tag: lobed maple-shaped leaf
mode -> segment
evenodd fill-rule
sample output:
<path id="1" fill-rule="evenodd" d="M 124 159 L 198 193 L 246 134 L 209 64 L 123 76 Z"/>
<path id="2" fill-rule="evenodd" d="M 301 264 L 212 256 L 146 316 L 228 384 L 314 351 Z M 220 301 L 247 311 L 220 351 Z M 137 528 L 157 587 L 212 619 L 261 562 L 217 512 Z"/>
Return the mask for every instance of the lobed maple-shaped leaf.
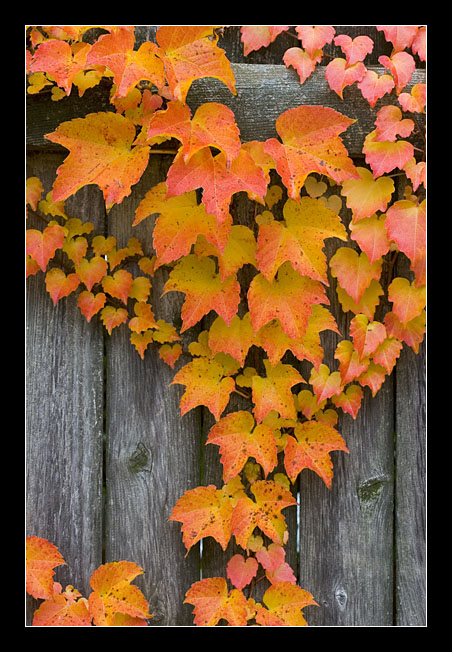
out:
<path id="1" fill-rule="evenodd" d="M 250 347 L 255 343 L 255 335 L 250 320 L 249 311 L 241 319 L 238 315 L 234 315 L 229 326 L 226 323 L 222 317 L 217 317 L 210 328 L 209 331 L 208 345 L 214 355 L 221 351 L 229 354 L 239 362 L 243 368 L 246 356 Z"/>
<path id="2" fill-rule="evenodd" d="M 258 264 L 258 268 L 268 281 L 272 281 L 281 265 L 288 260 L 300 274 L 322 282 L 328 285 L 326 256 L 323 251 L 326 238 L 336 237 L 345 241 L 348 237 L 340 218 L 334 211 L 324 206 L 321 201 L 308 197 L 302 197 L 299 202 L 290 199 L 285 203 L 283 211 L 285 223 L 275 220 L 260 224 L 257 242 L 256 257 Z"/>
<path id="3" fill-rule="evenodd" d="M 252 394 L 254 406 L 253 411 L 257 422 L 261 423 L 265 416 L 274 409 L 279 414 L 281 418 L 296 419 L 296 412 L 293 395 L 290 389 L 295 385 L 304 381 L 298 371 L 292 366 L 279 362 L 273 367 L 268 360 L 264 360 L 266 372 L 266 377 L 262 377 L 257 375 L 252 377 Z"/>
<path id="4" fill-rule="evenodd" d="M 56 250 L 63 247 L 65 236 L 65 232 L 62 226 L 55 224 L 47 226 L 42 232 L 36 229 L 26 229 L 26 252 L 37 264 L 42 271 L 45 271 L 49 261 L 55 254 Z"/>
<path id="5" fill-rule="evenodd" d="M 350 334 L 352 338 L 354 347 L 362 360 L 376 351 L 379 345 L 383 342 L 387 335 L 385 325 L 378 321 L 369 321 L 365 315 L 359 314 L 350 321 Z"/>
<path id="6" fill-rule="evenodd" d="M 111 626 L 115 624 L 115 613 L 124 614 L 133 618 L 146 619 L 152 617 L 148 612 L 149 605 L 139 588 L 131 583 L 137 576 L 142 574 L 143 570 L 133 562 L 119 561 L 104 564 L 94 571 L 90 579 L 90 585 L 93 590 L 88 599 L 91 613 L 93 617 L 94 626 Z"/>
<path id="7" fill-rule="evenodd" d="M 306 626 L 307 624 L 302 611 L 308 605 L 318 605 L 309 592 L 289 582 L 279 582 L 268 588 L 263 597 L 263 601 L 268 610 L 261 606 L 257 607 L 256 621 L 259 625 L 266 626 Z"/>
<path id="8" fill-rule="evenodd" d="M 183 537 L 183 542 L 188 552 L 192 546 L 202 539 L 211 536 L 220 544 L 224 551 L 227 547 L 231 534 L 231 519 L 233 507 L 229 496 L 223 491 L 212 485 L 204 487 L 200 486 L 186 491 L 178 500 L 171 513 L 169 521 L 177 521 L 182 523 L 181 529 Z"/>
<path id="9" fill-rule="evenodd" d="M 248 618 L 247 600 L 241 591 L 235 588 L 228 592 L 226 579 L 222 577 L 214 577 L 204 579 L 194 583 L 186 594 L 184 602 L 194 605 L 194 623 L 198 626 L 214 626 L 222 619 L 226 620 L 230 626 L 246 626 Z"/>
<path id="10" fill-rule="evenodd" d="M 290 263 L 286 262 L 279 268 L 276 279 L 271 283 L 260 273 L 253 278 L 248 291 L 248 301 L 251 323 L 255 332 L 273 319 L 279 319 L 283 331 L 292 339 L 303 338 L 307 328 L 310 315 L 315 304 L 330 304 L 323 286 L 320 282 L 301 275 L 293 268 Z"/>
<path id="11" fill-rule="evenodd" d="M 217 46 L 218 38 L 214 31 L 214 26 L 160 26 L 156 34 L 156 40 L 161 50 L 159 55 L 164 63 L 169 90 L 174 99 L 185 102 L 188 91 L 194 80 L 209 77 L 217 78 L 225 84 L 235 96 L 235 78 L 230 63 L 222 49 Z"/>
<path id="12" fill-rule="evenodd" d="M 294 436 L 289 435 L 285 449 L 284 466 L 289 477 L 293 483 L 299 473 L 306 468 L 315 471 L 322 479 L 328 488 L 332 487 L 333 469 L 333 464 L 329 453 L 336 450 L 348 452 L 345 442 L 335 428 L 327 424 L 316 421 L 310 421 L 295 425 Z"/>
<path id="13" fill-rule="evenodd" d="M 140 80 L 146 80 L 154 84 L 160 91 L 165 85 L 165 72 L 163 63 L 157 55 L 158 47 L 149 41 L 142 43 L 138 49 L 134 50 L 135 41 L 134 26 L 119 26 L 111 33 L 100 36 L 91 48 L 86 60 L 87 66 L 101 65 L 109 69 L 113 74 L 113 80 L 116 87 L 112 98 L 125 98 Z"/>
<path id="14" fill-rule="evenodd" d="M 204 148 L 195 153 L 186 163 L 181 153 L 177 154 L 167 176 L 168 198 L 173 197 L 197 188 L 203 188 L 203 195 L 202 200 L 208 213 L 215 215 L 220 226 L 229 216 L 229 206 L 233 194 L 246 191 L 251 198 L 263 204 L 267 186 L 267 182 L 262 168 L 257 165 L 250 154 L 243 147 L 228 167 L 226 155 L 222 152 L 214 156 L 209 148 Z"/>
<path id="15" fill-rule="evenodd" d="M 426 236 L 426 200 L 424 200 L 418 205 L 411 201 L 407 200 L 401 200 L 394 203 L 387 211 L 385 224 L 389 238 L 395 242 L 397 246 L 409 259 L 411 263 L 411 269 L 415 272 L 416 278 L 416 284 L 425 285 Z"/>
<path id="16" fill-rule="evenodd" d="M 391 283 L 388 288 L 388 298 L 393 304 L 392 311 L 396 316 L 400 323 L 404 326 L 419 315 L 425 307 L 426 303 L 426 286 L 424 285 L 417 287 L 414 282 L 412 284 L 407 278 L 397 277 Z"/>
<path id="17" fill-rule="evenodd" d="M 255 497 L 256 502 L 247 496 L 240 497 L 234 507 L 231 520 L 232 533 L 235 537 L 237 542 L 242 548 L 246 549 L 250 537 L 256 527 L 260 528 L 273 542 L 283 545 L 286 526 L 285 517 L 280 513 L 283 508 L 296 504 L 294 497 L 282 484 L 273 481 L 259 480 L 252 484 L 251 490 Z"/>
<path id="18" fill-rule="evenodd" d="M 171 384 L 180 384 L 185 385 L 186 389 L 180 400 L 181 417 L 190 410 L 200 405 L 206 406 L 218 421 L 228 402 L 230 394 L 236 387 L 233 378 L 225 377 L 225 369 L 220 363 L 213 359 L 203 357 L 194 359 L 177 372 Z"/>
<path id="19" fill-rule="evenodd" d="M 350 247 L 339 247 L 330 260 L 330 267 L 332 275 L 337 279 L 340 285 L 355 302 L 359 303 L 365 291 L 370 285 L 371 281 L 380 279 L 382 268 L 382 260 L 381 258 L 370 264 L 367 254 L 364 252 L 359 253 Z"/>
<path id="20" fill-rule="evenodd" d="M 35 536 L 26 537 L 26 591 L 35 598 L 52 599 L 54 582 L 53 578 L 54 574 L 53 569 L 58 566 L 67 564 L 56 546 L 43 538 Z"/>
<path id="21" fill-rule="evenodd" d="M 215 102 L 205 102 L 198 108 L 193 116 L 190 109 L 187 105 L 177 101 L 168 102 L 166 110 L 158 111 L 154 113 L 147 126 L 147 142 L 151 145 L 155 142 L 160 142 L 168 138 L 176 138 L 183 144 L 180 151 L 185 163 L 194 154 L 201 149 L 207 147 L 214 147 L 224 152 L 228 166 L 238 154 L 241 148 L 240 133 L 235 121 L 234 113 L 226 105 Z"/>
<path id="22" fill-rule="evenodd" d="M 82 597 L 80 593 L 68 585 L 63 593 L 60 585 L 58 585 L 59 591 L 54 593 L 52 597 L 44 601 L 33 614 L 32 626 L 92 626 L 92 617 L 89 611 L 89 601 Z"/>
<path id="23" fill-rule="evenodd" d="M 385 211 L 395 189 L 394 183 L 392 179 L 388 177 L 381 177 L 375 180 L 372 174 L 367 168 L 357 167 L 357 169 L 360 179 L 352 179 L 344 181 L 341 188 L 341 194 L 345 196 L 347 207 L 351 209 L 353 213 L 353 223 L 356 223 L 364 218 L 372 216 L 377 211 Z"/>
<path id="24" fill-rule="evenodd" d="M 84 117 L 61 123 L 55 131 L 45 135 L 47 139 L 68 149 L 70 153 L 58 169 L 52 192 L 53 201 L 64 200 L 75 193 L 82 187 L 89 184 L 97 184 L 103 192 L 107 210 L 130 194 L 132 185 L 136 184 L 141 177 L 147 165 L 149 154 L 149 146 L 131 147 L 135 137 L 135 125 L 131 120 L 117 113 L 107 112 L 89 113 Z"/>
<path id="25" fill-rule="evenodd" d="M 273 584 L 281 582 L 288 582 L 292 584 L 296 584 L 296 578 L 291 567 L 289 565 L 285 560 L 285 549 L 279 544 L 272 543 L 267 547 L 262 547 L 256 551 L 256 558 L 265 570 L 267 579 Z"/>
<path id="26" fill-rule="evenodd" d="M 376 138 L 377 131 L 375 129 L 366 136 L 363 147 L 366 162 L 371 166 L 374 179 L 397 168 L 402 169 L 405 165 L 414 156 L 414 150 L 413 146 L 410 142 L 403 140 L 399 140 L 394 142 L 388 141 L 377 141 Z"/>
<path id="27" fill-rule="evenodd" d="M 59 87 L 63 88 L 66 94 L 69 95 L 75 78 L 79 72 L 83 70 L 87 64 L 86 62 L 91 46 L 86 43 L 77 48 L 72 48 L 70 44 L 64 41 L 55 39 L 51 39 L 41 43 L 37 48 L 34 54 L 29 68 L 30 72 L 36 72 L 41 71 L 52 76 Z"/>
<path id="28" fill-rule="evenodd" d="M 223 478 L 226 483 L 239 474 L 249 457 L 253 457 L 262 466 L 265 476 L 274 469 L 277 464 L 277 451 L 275 435 L 273 429 L 267 425 L 262 423 L 256 426 L 255 421 L 250 412 L 244 411 L 237 411 L 222 418 L 210 429 L 206 444 L 217 444 L 220 448 L 221 461 L 223 465 Z"/>
<path id="29" fill-rule="evenodd" d="M 375 212 L 372 216 L 360 219 L 356 224 L 350 223 L 350 237 L 358 243 L 362 251 L 367 254 L 370 264 L 372 264 L 384 255 L 389 251 L 390 245 L 385 224 L 386 214 L 379 215 Z"/>
<path id="30" fill-rule="evenodd" d="M 282 141 L 272 138 L 266 141 L 264 146 L 265 152 L 272 156 L 276 165 L 276 169 L 288 191 L 289 197 L 295 200 L 299 199 L 300 190 L 307 176 L 313 172 L 327 175 L 338 183 L 350 178 L 358 178 L 358 173 L 341 140 L 338 135 L 356 121 L 351 119 L 328 107 L 316 106 L 300 106 L 286 111 L 279 116 L 276 121 L 276 129 Z"/>
<path id="31" fill-rule="evenodd" d="M 240 590 L 249 584 L 257 572 L 258 564 L 254 557 L 245 558 L 242 554 L 235 554 L 228 562 L 226 571 L 228 577 L 236 589 Z"/>
<path id="32" fill-rule="evenodd" d="M 230 225 L 230 221 L 224 221 L 220 228 L 216 228 L 217 237 L 226 231 L 224 227 L 229 231 L 227 235 L 227 240 L 222 251 L 220 249 L 221 243 L 217 246 L 209 243 L 204 236 L 200 236 L 194 248 L 194 253 L 198 256 L 210 255 L 215 256 L 218 260 L 218 265 L 221 279 L 224 280 L 229 276 L 235 274 L 243 265 L 250 264 L 257 268 L 257 263 L 255 255 L 257 245 L 253 231 L 248 227 L 243 225 L 235 224 Z"/>
<path id="33" fill-rule="evenodd" d="M 172 291 L 176 291 L 185 293 L 185 299 L 181 312 L 183 324 L 181 333 L 197 323 L 201 318 L 212 310 L 216 311 L 225 321 L 229 326 L 237 310 L 240 299 L 240 286 L 235 276 L 231 276 L 222 282 L 220 275 L 216 273 L 215 261 L 208 257 L 198 259 L 196 255 L 190 254 L 180 260 L 172 271 L 165 285 L 163 294 Z"/>
<path id="34" fill-rule="evenodd" d="M 247 56 L 250 52 L 258 50 L 263 47 L 268 47 L 276 38 L 279 34 L 288 30 L 290 26 L 247 26 L 240 26 L 241 40 L 244 45 L 244 55 Z"/>

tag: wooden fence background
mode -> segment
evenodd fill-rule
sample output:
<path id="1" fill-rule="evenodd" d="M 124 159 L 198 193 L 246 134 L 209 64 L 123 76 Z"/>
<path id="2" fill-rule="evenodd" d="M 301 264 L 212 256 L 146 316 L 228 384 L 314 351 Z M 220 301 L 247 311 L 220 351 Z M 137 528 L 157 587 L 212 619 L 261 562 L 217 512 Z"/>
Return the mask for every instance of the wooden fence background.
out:
<path id="1" fill-rule="evenodd" d="M 96 316 L 88 325 L 71 296 L 54 307 L 45 289 L 42 272 L 27 280 L 27 388 L 27 535 L 43 536 L 57 545 L 69 565 L 57 569 L 56 578 L 65 586 L 68 582 L 88 596 L 90 574 L 103 562 L 126 559 L 141 565 L 146 573 L 136 580 L 150 604 L 152 626 L 192 626 L 192 606 L 183 604 L 186 589 L 199 578 L 223 575 L 230 550 L 224 554 L 212 538 L 193 548 L 186 558 L 179 524 L 167 520 L 175 503 L 186 490 L 202 484 L 222 483 L 218 447 L 203 445 L 213 419 L 208 411 L 199 407 L 180 418 L 179 400 L 184 388 L 179 385 L 169 386 L 175 372 L 161 361 L 156 350 L 148 351 L 143 362 L 129 342 L 127 329 L 115 329 L 109 337 Z M 417 356 L 405 345 L 396 369 L 374 399 L 366 387 L 365 398 L 356 420 L 342 414 L 338 425 L 351 453 L 332 453 L 335 477 L 330 491 L 315 474 L 303 471 L 296 489 L 300 505 L 285 510 L 291 533 L 287 554 L 302 587 L 312 592 L 320 607 L 306 607 L 305 614 L 310 626 L 425 626 L 425 345 Z M 237 83 L 237 98 L 215 79 L 194 82 L 187 100 L 193 110 L 204 101 L 222 101 L 233 109 L 244 141 L 275 136 L 274 121 L 282 111 L 302 103 L 330 106 L 358 120 L 342 138 L 358 165 L 364 136 L 373 129 L 373 116 L 362 122 L 369 107 L 354 86 L 345 90 L 343 102 L 327 87 L 321 67 L 301 86 L 294 70 L 284 67 L 281 56 L 296 41 L 288 34 L 280 35 L 271 48 L 244 56 L 238 27 L 229 27 L 220 42 L 233 65 Z M 93 88 L 81 100 L 72 96 L 54 104 L 46 95 L 27 98 L 27 176 L 38 175 L 48 191 L 67 152 L 42 138 L 63 120 L 108 108 L 108 92 Z M 102 195 L 97 186 L 86 186 L 65 204 L 69 215 L 93 222 L 97 232 L 115 236 L 122 247 L 132 235 L 140 238 L 147 252 L 152 252 L 151 219 L 131 228 L 135 208 L 148 189 L 165 178 L 172 155 L 152 155 L 147 171 L 130 196 L 106 215 Z M 158 315 L 171 320 L 181 307 L 182 294 L 172 292 L 159 300 L 166 272 L 160 268 L 153 282 L 153 305 L 159 306 Z M 370 64 L 378 67 L 378 56 L 390 53 L 391 48 L 374 26 L 346 26 L 349 35 L 370 34 L 376 45 Z M 250 224 L 249 203 L 241 193 L 233 198 L 233 209 L 243 224 Z M 324 332 L 322 341 L 333 369 L 336 334 Z M 156 26 L 136 26 L 137 39 L 154 40 Z M 348 327 L 350 313 L 337 322 L 342 332 Z M 413 76 L 412 84 L 426 79 L 421 68 Z M 35 601 L 28 599 L 30 624 Z M 329 297 L 337 305 L 332 282 Z M 393 97 L 385 96 L 384 104 L 395 102 Z M 176 371 L 189 360 L 179 359 Z"/>

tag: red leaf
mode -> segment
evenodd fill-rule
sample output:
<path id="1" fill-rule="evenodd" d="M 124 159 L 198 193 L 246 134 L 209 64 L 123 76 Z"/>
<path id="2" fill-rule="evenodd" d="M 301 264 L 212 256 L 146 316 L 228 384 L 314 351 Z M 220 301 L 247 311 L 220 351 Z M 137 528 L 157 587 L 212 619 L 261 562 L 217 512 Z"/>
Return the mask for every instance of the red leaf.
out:
<path id="1" fill-rule="evenodd" d="M 33 229 L 27 229 L 26 234 L 26 253 L 32 257 L 34 261 L 38 264 L 41 270 L 45 271 L 49 261 L 54 255 L 57 249 L 63 248 L 65 233 L 63 227 L 55 224 L 47 226 L 43 232 Z"/>
<path id="2" fill-rule="evenodd" d="M 227 576 L 235 587 L 240 590 L 247 586 L 255 576 L 258 568 L 258 564 L 255 558 L 251 557 L 246 558 L 240 554 L 236 554 L 228 561 L 226 572 L 227 572 Z"/>

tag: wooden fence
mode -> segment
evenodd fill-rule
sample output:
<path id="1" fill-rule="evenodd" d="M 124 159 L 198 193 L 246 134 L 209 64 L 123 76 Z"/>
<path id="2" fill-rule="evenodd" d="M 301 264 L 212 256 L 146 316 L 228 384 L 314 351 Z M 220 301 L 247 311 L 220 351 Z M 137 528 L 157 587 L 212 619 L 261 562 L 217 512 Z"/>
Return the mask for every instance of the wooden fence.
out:
<path id="1" fill-rule="evenodd" d="M 230 554 L 209 538 L 186 554 L 178 523 L 167 521 L 175 502 L 186 490 L 202 484 L 221 484 L 218 447 L 203 445 L 213 419 L 208 411 L 198 407 L 180 418 L 179 401 L 184 387 L 170 384 L 175 372 L 161 361 L 155 349 L 146 353 L 143 362 L 129 342 L 127 329 L 115 329 L 109 337 L 96 317 L 88 324 L 71 296 L 53 306 L 40 273 L 27 280 L 27 534 L 44 537 L 57 545 L 68 565 L 57 569 L 56 578 L 64 585 L 71 583 L 85 595 L 89 595 L 89 576 L 103 562 L 126 559 L 142 566 L 146 573 L 136 580 L 150 604 L 152 626 L 192 626 L 192 606 L 183 603 L 186 590 L 199 578 L 223 575 Z M 350 453 L 332 453 L 335 474 L 331 491 L 314 473 L 302 472 L 297 489 L 299 505 L 285 510 L 291 533 L 287 557 L 298 576 L 298 583 L 313 594 L 320 607 L 310 606 L 304 611 L 310 626 L 425 626 L 425 348 L 422 344 L 418 356 L 405 345 L 396 368 L 374 399 L 366 387 L 365 398 L 356 420 L 342 414 L 338 426 Z M 205 79 L 192 85 L 187 103 L 193 108 L 205 101 L 222 101 L 234 110 L 243 140 L 264 139 L 275 135 L 274 120 L 284 110 L 303 103 L 330 106 L 353 118 L 369 113 L 368 106 L 354 86 L 346 90 L 344 102 L 327 88 L 321 68 L 301 87 L 294 69 L 285 68 L 277 51 L 272 62 L 264 52 L 243 57 L 237 27 L 223 44 L 233 64 L 238 94 L 236 98 L 219 82 Z M 80 101 L 72 96 L 56 103 L 41 95 L 27 100 L 27 176 L 39 176 L 48 191 L 67 152 L 42 138 L 64 120 L 108 107 L 108 95 L 95 88 Z M 129 197 L 106 214 L 102 195 L 97 186 L 86 186 L 65 204 L 69 215 L 93 222 L 97 232 L 117 237 L 118 246 L 124 246 L 131 235 L 140 238 L 147 253 L 152 251 L 151 221 L 131 227 L 135 208 L 148 188 L 165 179 L 172 155 L 153 155 L 144 175 Z M 154 277 L 152 298 L 160 316 L 170 320 L 179 312 L 182 295 L 173 292 L 159 299 L 167 274 L 162 267 Z M 364 137 L 373 128 L 371 115 L 367 126 L 361 119 L 344 134 L 345 145 L 358 163 Z M 249 204 L 240 193 L 234 197 L 234 212 L 243 224 L 250 223 Z M 351 35 L 369 33 L 384 54 L 388 45 L 373 27 L 348 28 Z M 328 332 L 322 341 L 332 366 L 336 335 Z M 153 38 L 155 27 L 140 27 L 142 39 Z M 281 34 L 279 46 L 282 52 L 294 42 Z M 338 327 L 345 333 L 350 317 L 343 315 Z M 424 70 L 416 70 L 412 83 L 424 80 Z M 189 360 L 181 358 L 176 365 L 176 371 Z M 29 624 L 35 602 L 30 599 Z"/>

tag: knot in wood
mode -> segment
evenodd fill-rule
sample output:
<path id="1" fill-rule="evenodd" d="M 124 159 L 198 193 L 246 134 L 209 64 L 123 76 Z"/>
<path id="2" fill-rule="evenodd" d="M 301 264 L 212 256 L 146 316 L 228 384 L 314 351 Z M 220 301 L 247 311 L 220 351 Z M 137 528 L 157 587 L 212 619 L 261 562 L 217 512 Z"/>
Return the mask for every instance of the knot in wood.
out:
<path id="1" fill-rule="evenodd" d="M 152 452 L 140 441 L 133 452 L 130 456 L 128 462 L 128 469 L 133 473 L 137 473 L 145 471 L 151 472 L 153 460 L 152 459 Z"/>

